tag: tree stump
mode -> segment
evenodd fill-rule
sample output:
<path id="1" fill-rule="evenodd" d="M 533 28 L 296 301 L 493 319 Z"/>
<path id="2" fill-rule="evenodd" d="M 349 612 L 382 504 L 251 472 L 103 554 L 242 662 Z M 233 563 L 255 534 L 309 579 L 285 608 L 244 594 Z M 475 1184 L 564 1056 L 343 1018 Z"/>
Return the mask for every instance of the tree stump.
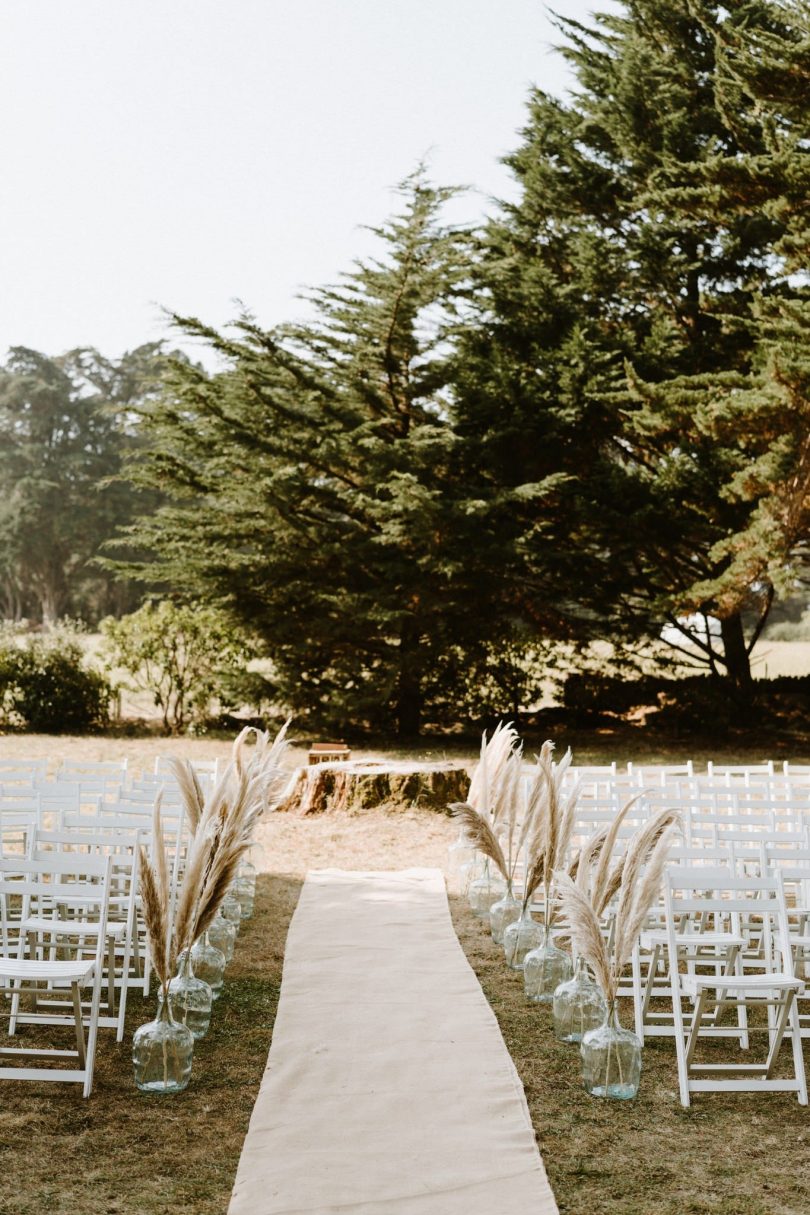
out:
<path id="1" fill-rule="evenodd" d="M 420 763 L 373 761 L 350 761 L 320 764 L 296 769 L 287 795 L 278 807 L 279 811 L 296 813 L 302 816 L 326 812 L 355 811 L 384 805 L 404 808 L 417 806 L 447 813 L 448 803 L 465 799 L 469 788 L 470 776 L 464 765 L 458 762 Z"/>

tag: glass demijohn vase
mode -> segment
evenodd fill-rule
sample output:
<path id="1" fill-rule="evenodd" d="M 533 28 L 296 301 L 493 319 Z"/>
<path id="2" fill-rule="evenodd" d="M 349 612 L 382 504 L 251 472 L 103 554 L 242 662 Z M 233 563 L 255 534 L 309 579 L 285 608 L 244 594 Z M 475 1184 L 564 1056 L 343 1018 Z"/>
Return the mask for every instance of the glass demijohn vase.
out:
<path id="1" fill-rule="evenodd" d="M 503 944 L 505 928 L 519 918 L 521 910 L 521 901 L 515 898 L 510 880 L 506 885 L 506 889 L 504 895 L 491 905 L 489 914 L 490 928 L 493 941 L 497 944 Z"/>
<path id="2" fill-rule="evenodd" d="M 198 939 L 193 946 L 191 952 L 191 959 L 196 977 L 202 979 L 210 988 L 215 1001 L 221 994 L 224 982 L 225 957 L 221 950 L 211 944 L 206 933 L 203 937 Z"/>
<path id="3" fill-rule="evenodd" d="M 190 951 L 186 950 L 181 956 L 177 975 L 169 982 L 168 995 L 172 1016 L 176 1022 L 189 1027 L 196 1041 L 204 1037 L 210 1025 L 213 997 L 212 989 L 209 984 L 195 975 Z M 163 999 L 162 987 L 158 993 L 159 1004 Z"/>
<path id="4" fill-rule="evenodd" d="M 237 930 L 236 925 L 231 921 L 226 919 L 218 912 L 209 926 L 207 933 L 209 943 L 223 953 L 226 965 L 233 958 Z"/>
<path id="5" fill-rule="evenodd" d="M 239 903 L 241 910 L 241 919 L 246 919 L 252 915 L 255 897 L 256 879 L 256 868 L 249 860 L 243 860 L 239 865 L 236 876 L 231 888 L 232 893 Z"/>
<path id="6" fill-rule="evenodd" d="M 506 885 L 500 874 L 491 872 L 489 860 L 485 860 L 482 875 L 472 880 L 468 889 L 468 899 L 470 907 L 479 918 L 488 920 L 491 906 L 505 893 Z"/>
<path id="7" fill-rule="evenodd" d="M 458 838 L 448 847 L 448 877 L 453 887 L 458 889 L 466 894 L 475 868 L 475 848 L 467 842 L 464 829 L 460 828 Z"/>
<path id="8" fill-rule="evenodd" d="M 541 945 L 525 954 L 523 970 L 525 994 L 531 1002 L 551 1003 L 557 986 L 571 978 L 572 968 L 570 955 L 554 945 L 548 932 L 544 930 Z"/>
<path id="9" fill-rule="evenodd" d="M 604 1022 L 607 1014 L 607 1004 L 600 987 L 591 977 L 583 958 L 578 956 L 574 976 L 555 990 L 553 998 L 554 1035 L 562 1042 L 581 1042 L 586 1033 L 601 1026 Z"/>
<path id="10" fill-rule="evenodd" d="M 624 1100 L 636 1097 L 639 1088 L 641 1065 L 641 1042 L 635 1033 L 621 1027 L 615 1007 L 606 1016 L 601 1026 L 586 1033 L 581 1042 L 582 1073 L 585 1090 L 594 1096 Z"/>
<path id="11" fill-rule="evenodd" d="M 504 952 L 507 963 L 513 970 L 523 970 L 525 958 L 528 953 L 542 944 L 544 932 L 543 926 L 533 919 L 528 906 L 517 919 L 506 927 L 503 938 Z"/>
<path id="12" fill-rule="evenodd" d="M 230 890 L 222 900 L 220 907 L 220 914 L 225 918 L 235 924 L 238 932 L 239 927 L 242 917 L 242 911 L 240 902 Z"/>
<path id="13" fill-rule="evenodd" d="M 187 1087 L 191 1073 L 194 1045 L 194 1036 L 189 1028 L 173 1020 L 169 1000 L 163 1000 L 159 1006 L 156 1019 L 139 1027 L 134 1034 L 132 1050 L 135 1082 L 139 1090 L 152 1093 L 165 1094 L 180 1092 Z"/>

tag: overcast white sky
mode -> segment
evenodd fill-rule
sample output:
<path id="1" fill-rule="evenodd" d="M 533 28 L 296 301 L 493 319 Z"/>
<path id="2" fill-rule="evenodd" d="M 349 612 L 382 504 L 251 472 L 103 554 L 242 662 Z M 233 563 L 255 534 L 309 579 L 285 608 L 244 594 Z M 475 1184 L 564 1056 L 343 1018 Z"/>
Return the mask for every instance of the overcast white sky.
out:
<path id="1" fill-rule="evenodd" d="M 94 345 L 110 356 L 166 334 L 160 305 L 222 324 L 233 317 L 238 298 L 267 326 L 306 312 L 296 295 L 303 287 L 330 282 L 372 243 L 360 225 L 380 223 L 395 205 L 390 190 L 426 153 L 436 182 L 476 186 L 458 219 L 482 215 L 489 195 L 509 196 L 511 179 L 497 159 L 516 145 L 531 83 L 560 94 L 568 84 L 565 65 L 549 48 L 559 39 L 541 0 L 35 0 L 0 0 L 0 359 L 11 344 L 29 345 L 54 355 L 76 345 Z M 557 0 L 557 10 L 582 20 L 600 0 Z"/>

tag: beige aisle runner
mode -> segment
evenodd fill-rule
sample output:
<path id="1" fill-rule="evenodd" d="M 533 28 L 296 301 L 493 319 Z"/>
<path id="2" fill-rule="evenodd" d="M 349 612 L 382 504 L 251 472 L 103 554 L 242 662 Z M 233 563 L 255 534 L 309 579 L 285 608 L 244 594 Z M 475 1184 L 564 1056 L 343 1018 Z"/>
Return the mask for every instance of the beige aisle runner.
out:
<path id="1" fill-rule="evenodd" d="M 239 1165 L 228 1215 L 496 1215 L 556 1215 L 557 1209 L 536 1145 L 523 1090 L 491 1010 L 456 938 L 440 870 L 416 869 L 398 872 L 315 871 L 308 875 L 289 931 L 279 1007 L 269 1057 Z"/>

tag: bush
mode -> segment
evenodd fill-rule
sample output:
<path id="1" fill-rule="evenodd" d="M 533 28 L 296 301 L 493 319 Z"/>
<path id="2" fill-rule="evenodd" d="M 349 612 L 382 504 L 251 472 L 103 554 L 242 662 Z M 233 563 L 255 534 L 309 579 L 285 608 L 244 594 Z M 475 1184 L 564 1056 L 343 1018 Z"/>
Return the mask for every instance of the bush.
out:
<path id="1" fill-rule="evenodd" d="M 108 681 L 97 671 L 85 667 L 82 647 L 75 633 L 67 629 L 57 629 L 50 633 L 17 637 L 9 629 L 0 633 L 0 718 L 6 725 L 44 733 L 82 733 L 101 728 L 107 724 L 112 690 Z"/>
<path id="2" fill-rule="evenodd" d="M 157 604 L 147 602 L 137 611 L 119 619 L 108 618 L 101 622 L 108 668 L 121 668 L 131 676 L 133 689 L 149 692 L 161 712 L 165 733 L 179 734 L 191 725 L 199 726 L 208 721 L 213 698 L 229 702 L 233 679 L 243 673 L 252 654 L 245 638 L 222 613 L 214 609 L 164 601 Z"/>
<path id="3" fill-rule="evenodd" d="M 742 702 L 730 682 L 706 676 L 697 676 L 680 679 L 651 676 L 632 679 L 587 673 L 570 675 L 564 686 L 563 705 L 572 720 L 588 725 L 601 716 L 626 717 L 635 710 L 651 708 L 646 724 L 686 733 L 724 734 L 736 726 L 749 727 L 757 723 L 787 724 L 789 720 L 806 718 L 810 705 L 810 676 L 783 677 L 755 681 L 753 702 Z"/>

